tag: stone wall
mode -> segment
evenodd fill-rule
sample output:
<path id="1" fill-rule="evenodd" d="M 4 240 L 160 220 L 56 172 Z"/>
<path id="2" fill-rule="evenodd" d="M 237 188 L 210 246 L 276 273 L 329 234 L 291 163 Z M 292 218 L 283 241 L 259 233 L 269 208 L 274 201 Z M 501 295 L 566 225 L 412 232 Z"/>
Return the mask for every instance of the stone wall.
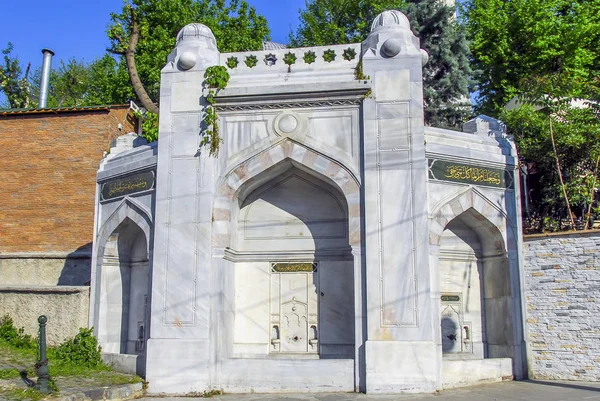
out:
<path id="1" fill-rule="evenodd" d="M 525 262 L 525 284 L 527 311 L 527 325 L 530 366 L 530 377 L 539 379 L 600 380 L 600 230 L 585 232 L 525 236 L 523 249 Z"/>
<path id="2" fill-rule="evenodd" d="M 66 339 L 77 334 L 79 327 L 88 327 L 89 291 L 89 287 L 56 286 L 52 287 L 20 287 L 2 286 L 0 290 L 0 317 L 7 315 L 11 316 L 16 327 L 24 327 L 26 333 L 37 337 L 38 327 L 37 319 L 41 315 L 48 316 L 47 331 L 47 341 L 49 345 L 57 345 Z"/>

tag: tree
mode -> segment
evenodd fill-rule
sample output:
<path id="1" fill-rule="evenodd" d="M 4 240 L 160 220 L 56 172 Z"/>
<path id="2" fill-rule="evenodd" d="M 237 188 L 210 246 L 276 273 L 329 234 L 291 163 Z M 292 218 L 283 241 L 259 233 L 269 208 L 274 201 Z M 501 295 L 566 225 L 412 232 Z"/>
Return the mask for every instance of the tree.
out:
<path id="1" fill-rule="evenodd" d="M 160 71 L 166 62 L 167 56 L 175 46 L 176 35 L 184 25 L 194 22 L 200 22 L 208 26 L 215 36 L 220 50 L 224 52 L 254 50 L 261 49 L 263 41 L 268 39 L 270 32 L 265 18 L 259 14 L 243 0 L 232 0 L 228 2 L 224 0 L 128 0 L 119 14 L 111 14 L 111 24 L 107 32 L 112 45 L 109 51 L 122 57 L 121 63 L 125 62 L 131 84 L 138 99 L 147 110 L 157 113 L 160 82 Z"/>
<path id="2" fill-rule="evenodd" d="M 471 108 L 468 101 L 471 70 L 469 63 L 469 47 L 463 26 L 455 17 L 455 8 L 447 6 L 442 0 L 374 0 L 366 1 L 344 0 L 308 0 L 306 10 L 300 12 L 300 24 L 298 30 L 290 35 L 290 43 L 294 46 L 317 46 L 355 42 L 364 40 L 370 32 L 370 24 L 378 14 L 385 10 L 396 9 L 404 12 L 411 22 L 411 27 L 416 36 L 420 38 L 422 48 L 429 53 L 430 59 L 423 71 L 425 118 L 427 124 L 454 128 L 459 127 L 464 120 L 471 116 Z"/>
<path id="3" fill-rule="evenodd" d="M 66 63 L 61 59 L 59 67 L 53 67 L 50 73 L 48 88 L 47 107 L 75 107 L 82 106 L 86 104 L 85 96 L 91 83 L 91 78 L 88 65 L 82 60 L 78 61 L 72 57 Z M 39 98 L 42 70 L 40 66 L 32 75 L 30 84 L 35 98 Z"/>
<path id="4" fill-rule="evenodd" d="M 4 56 L 4 66 L 0 66 L 0 89 L 6 97 L 10 108 L 26 108 L 31 106 L 34 102 L 32 98 L 32 91 L 31 84 L 29 80 L 29 75 L 31 64 L 28 64 L 23 75 L 22 68 L 19 60 L 12 56 L 13 45 L 9 41 L 7 47 L 1 51 Z"/>
<path id="5" fill-rule="evenodd" d="M 560 87 L 562 96 L 585 97 L 588 86 L 598 74 L 600 67 L 598 52 L 600 48 L 600 31 L 598 27 L 600 12 L 600 1 L 570 0 L 467 0 L 464 4 L 464 11 L 471 40 L 472 62 L 477 73 L 475 90 L 479 93 L 477 110 L 490 115 L 497 115 L 507 103 L 517 95 L 523 95 L 523 82 L 536 77 L 549 81 L 548 77 L 553 77 L 555 89 Z"/>
<path id="6" fill-rule="evenodd" d="M 597 143 L 600 127 L 598 112 L 598 81 L 600 65 L 600 33 L 598 26 L 600 15 L 600 3 L 568 0 L 469 0 L 464 3 L 468 29 L 472 39 L 473 62 L 478 73 L 476 77 L 479 94 L 477 109 L 491 115 L 499 115 L 506 121 L 509 131 L 514 134 L 522 162 L 536 166 L 529 180 L 534 192 L 530 195 L 534 215 L 539 218 L 538 230 L 548 229 L 548 222 L 563 218 L 570 220 L 569 227 L 574 228 L 573 216 L 587 221 L 592 210 L 600 156 Z M 518 110 L 502 111 L 506 104 L 517 97 L 523 105 Z M 586 107 L 573 107 L 573 101 L 578 98 L 588 99 Z"/>
<path id="7" fill-rule="evenodd" d="M 295 34 L 290 32 L 290 45 L 294 47 L 321 46 L 359 42 L 365 39 L 369 33 L 371 24 L 377 15 L 386 10 L 403 9 L 406 3 L 402 0 L 309 0 L 306 4 L 306 10 L 300 11 L 299 26 Z"/>
<path id="8" fill-rule="evenodd" d="M 472 109 L 469 99 L 469 86 L 471 82 L 472 71 L 469 58 L 470 52 L 465 29 L 455 18 L 455 7 L 448 7 L 444 1 L 438 0 L 422 0 L 420 1 L 410 1 L 406 9 L 406 14 L 410 21 L 413 32 L 420 40 L 421 47 L 429 53 L 429 60 L 423 69 L 424 111 L 426 124 L 433 126 L 462 129 L 462 123 L 472 116 Z"/>
<path id="9" fill-rule="evenodd" d="M 568 103 L 560 102 L 542 108 L 527 103 L 516 109 L 502 112 L 501 118 L 506 122 L 509 132 L 513 135 L 518 146 L 521 162 L 528 166 L 529 173 L 527 197 L 531 203 L 530 212 L 533 218 L 526 228 L 536 231 L 557 230 L 566 228 L 559 222 L 564 219 L 570 222 L 565 226 L 572 227 L 571 215 L 587 222 L 592 212 L 598 216 L 600 210 L 595 202 L 595 196 L 598 179 L 598 165 L 600 161 L 600 122 L 592 108 L 579 106 L 575 107 Z"/>

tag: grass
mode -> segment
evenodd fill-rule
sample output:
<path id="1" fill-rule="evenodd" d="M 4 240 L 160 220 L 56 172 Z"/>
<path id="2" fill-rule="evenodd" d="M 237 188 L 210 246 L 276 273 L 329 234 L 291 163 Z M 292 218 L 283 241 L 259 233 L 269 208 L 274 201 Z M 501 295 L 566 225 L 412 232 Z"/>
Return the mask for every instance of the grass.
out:
<path id="1" fill-rule="evenodd" d="M 49 396 L 40 392 L 32 388 L 20 389 L 0 389 L 0 397 L 5 399 L 17 401 L 26 400 L 35 401 L 39 401 Z"/>
<path id="2" fill-rule="evenodd" d="M 119 373 L 114 371 L 100 360 L 100 351 L 90 329 L 80 329 L 80 333 L 73 339 L 68 340 L 58 347 L 48 347 L 47 354 L 50 378 L 54 389 L 52 395 L 58 394 L 59 388 L 67 393 L 80 388 L 90 388 L 119 385 L 143 382 L 142 378 L 138 376 Z M 38 358 L 36 340 L 13 327 L 11 318 L 5 317 L 0 319 L 0 381 L 0 399 L 19 401 L 29 400 L 36 401 L 48 397 L 31 387 L 23 388 L 23 383 L 19 379 L 23 371 L 29 379 L 34 380 L 36 375 L 35 364 Z"/>

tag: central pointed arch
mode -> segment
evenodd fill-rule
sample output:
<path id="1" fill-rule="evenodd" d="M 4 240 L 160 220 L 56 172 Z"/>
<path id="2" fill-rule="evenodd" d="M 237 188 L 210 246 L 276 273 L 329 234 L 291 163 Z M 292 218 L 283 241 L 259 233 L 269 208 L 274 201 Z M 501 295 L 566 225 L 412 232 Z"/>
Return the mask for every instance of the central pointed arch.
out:
<path id="1" fill-rule="evenodd" d="M 292 163 L 298 168 L 332 185 L 342 193 L 346 199 L 348 206 L 348 225 L 350 245 L 357 247 L 360 243 L 360 184 L 352 172 L 340 163 L 306 146 L 288 138 L 244 161 L 233 168 L 224 176 L 218 188 L 213 210 L 213 249 L 223 249 L 230 246 L 231 237 L 230 228 L 232 202 L 237 198 L 242 187 L 255 188 L 259 186 L 261 182 L 257 182 L 250 185 L 245 185 L 252 179 L 259 176 L 265 171 L 275 168 L 286 160 Z"/>

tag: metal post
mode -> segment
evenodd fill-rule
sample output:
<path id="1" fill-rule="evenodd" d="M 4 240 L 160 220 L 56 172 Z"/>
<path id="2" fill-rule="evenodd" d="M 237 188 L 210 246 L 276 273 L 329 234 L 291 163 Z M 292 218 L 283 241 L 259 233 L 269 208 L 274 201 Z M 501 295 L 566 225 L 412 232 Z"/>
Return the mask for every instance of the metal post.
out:
<path id="1" fill-rule="evenodd" d="M 48 361 L 46 355 L 46 327 L 47 317 L 43 315 L 38 318 L 39 326 L 39 359 L 36 365 L 38 379 L 36 387 L 40 392 L 45 393 L 49 393 L 49 376 Z"/>

